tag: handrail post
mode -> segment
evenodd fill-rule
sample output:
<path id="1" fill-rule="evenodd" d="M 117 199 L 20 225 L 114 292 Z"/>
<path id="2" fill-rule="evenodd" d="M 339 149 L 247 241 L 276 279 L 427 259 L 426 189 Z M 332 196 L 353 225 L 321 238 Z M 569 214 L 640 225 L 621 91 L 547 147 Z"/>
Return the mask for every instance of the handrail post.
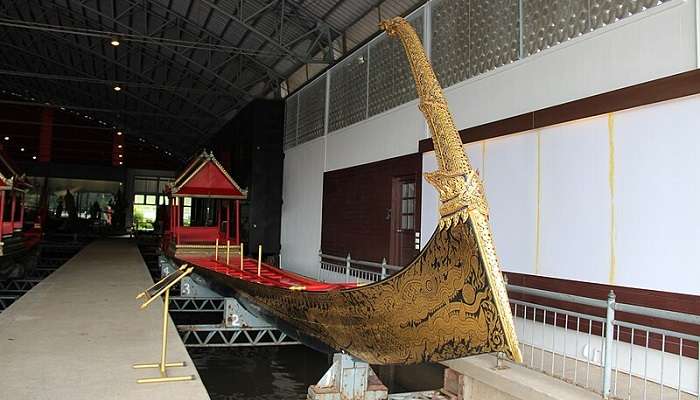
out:
<path id="1" fill-rule="evenodd" d="M 386 264 L 386 260 L 385 256 L 382 260 L 381 274 L 381 278 L 382 280 L 386 278 L 386 268 L 387 262 Z"/>
<path id="2" fill-rule="evenodd" d="M 219 243 L 219 239 L 217 238 L 215 242 L 215 260 L 218 261 L 218 257 Z"/>
<path id="3" fill-rule="evenodd" d="M 262 250 L 262 246 L 263 245 L 259 244 L 258 249 L 258 267 L 257 274 L 259 278 L 261 275 L 261 264 Z"/>
<path id="4" fill-rule="evenodd" d="M 605 332 L 605 348 L 604 359 L 603 396 L 606 400 L 610 397 L 611 387 L 613 343 L 615 314 L 615 301 L 616 297 L 612 289 L 609 293 L 607 301 L 607 308 Z"/>
<path id="5" fill-rule="evenodd" d="M 319 281 L 323 281 L 321 280 L 321 276 L 323 269 L 323 255 L 321 250 L 320 248 L 318 252 L 319 260 L 319 268 L 317 278 Z"/>
<path id="6" fill-rule="evenodd" d="M 226 247 L 226 264 L 229 265 L 230 263 L 230 240 L 227 240 Z"/>
<path id="7" fill-rule="evenodd" d="M 350 273 L 350 271 L 351 257 L 349 252 L 346 258 L 346 269 L 345 273 L 346 277 L 345 283 L 349 283 Z"/>
<path id="8" fill-rule="evenodd" d="M 242 272 L 244 268 L 244 243 L 242 242 L 240 242 L 240 268 Z"/>

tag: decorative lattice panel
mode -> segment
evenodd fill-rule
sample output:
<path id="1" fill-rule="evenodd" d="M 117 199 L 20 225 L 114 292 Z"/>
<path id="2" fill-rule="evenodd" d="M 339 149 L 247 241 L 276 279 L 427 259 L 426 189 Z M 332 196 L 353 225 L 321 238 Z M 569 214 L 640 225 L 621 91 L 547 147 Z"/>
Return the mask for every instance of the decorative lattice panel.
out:
<path id="1" fill-rule="evenodd" d="M 414 82 L 406 56 L 400 41 L 383 35 L 381 38 L 370 44 L 369 55 L 369 81 L 368 110 L 369 116 L 375 115 L 415 99 L 417 95 Z M 409 21 L 414 27 L 422 41 L 423 35 L 424 18 L 422 14 Z"/>
<path id="2" fill-rule="evenodd" d="M 589 0 L 523 0 L 523 48 L 525 55 L 530 55 L 586 33 L 590 30 Z"/>
<path id="3" fill-rule="evenodd" d="M 287 98 L 285 104 L 285 123 L 284 146 L 285 150 L 295 146 L 296 145 L 297 127 L 298 95 L 294 95 Z"/>
<path id="4" fill-rule="evenodd" d="M 447 87 L 470 78 L 469 59 L 470 52 L 469 45 L 469 0 L 443 0 L 438 2 L 432 2 L 431 17 L 432 40 L 431 45 L 431 61 L 439 81 L 443 87 Z"/>
<path id="5" fill-rule="evenodd" d="M 497 0 L 487 1 L 471 0 L 469 7 L 469 60 L 470 76 L 474 76 L 488 71 L 517 60 L 519 56 L 519 0 Z"/>
<path id="6" fill-rule="evenodd" d="M 299 109 L 298 126 L 297 145 L 324 135 L 324 118 L 326 85 L 326 74 L 321 77 L 303 88 L 299 94 Z"/>
<path id="7" fill-rule="evenodd" d="M 594 30 L 598 29 L 635 14 L 670 0 L 523 0 L 523 44 L 525 55 L 530 55 Z"/>
<path id="8" fill-rule="evenodd" d="M 613 23 L 619 20 L 638 13 L 671 0 L 590 0 L 590 26 L 594 30 Z"/>
<path id="9" fill-rule="evenodd" d="M 355 53 L 350 57 L 337 66 L 333 68 L 330 74 L 329 111 L 329 132 L 345 127 L 365 119 L 367 108 L 367 47 Z"/>

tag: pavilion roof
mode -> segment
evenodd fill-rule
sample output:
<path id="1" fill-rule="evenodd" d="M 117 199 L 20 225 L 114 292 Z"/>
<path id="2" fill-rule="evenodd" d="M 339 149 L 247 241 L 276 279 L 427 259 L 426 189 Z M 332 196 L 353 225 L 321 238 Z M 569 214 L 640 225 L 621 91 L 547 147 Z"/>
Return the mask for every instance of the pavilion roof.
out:
<path id="1" fill-rule="evenodd" d="M 205 150 L 190 161 L 185 168 L 176 178 L 170 190 L 172 195 L 178 197 L 204 197 L 238 199 L 243 199 L 247 198 L 247 191 L 242 189 L 216 159 L 212 152 L 208 152 Z"/>

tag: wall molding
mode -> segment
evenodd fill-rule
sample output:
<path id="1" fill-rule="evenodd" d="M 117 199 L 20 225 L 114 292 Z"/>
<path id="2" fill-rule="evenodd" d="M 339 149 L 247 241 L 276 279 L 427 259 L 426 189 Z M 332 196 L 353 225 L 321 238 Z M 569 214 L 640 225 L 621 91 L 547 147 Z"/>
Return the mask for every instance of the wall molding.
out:
<path id="1" fill-rule="evenodd" d="M 499 120 L 468 128 L 459 131 L 461 139 L 464 144 L 537 129 L 581 119 L 684 97 L 700 93 L 700 68 L 689 71 L 607 92 Z M 419 142 L 419 152 L 424 153 L 434 150 L 432 139 L 424 139 Z"/>

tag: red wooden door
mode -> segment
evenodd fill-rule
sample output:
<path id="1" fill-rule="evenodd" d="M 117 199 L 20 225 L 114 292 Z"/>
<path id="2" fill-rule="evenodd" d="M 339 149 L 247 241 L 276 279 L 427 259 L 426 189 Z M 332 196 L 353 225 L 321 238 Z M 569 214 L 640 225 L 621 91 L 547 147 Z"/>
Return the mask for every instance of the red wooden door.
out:
<path id="1" fill-rule="evenodd" d="M 404 266 L 411 262 L 419 253 L 419 249 L 417 243 L 417 234 L 419 234 L 419 188 L 417 185 L 416 176 L 410 176 L 394 178 L 392 188 L 392 199 L 391 222 L 392 232 L 391 236 L 390 251 L 391 254 L 389 263 L 395 265 Z"/>

